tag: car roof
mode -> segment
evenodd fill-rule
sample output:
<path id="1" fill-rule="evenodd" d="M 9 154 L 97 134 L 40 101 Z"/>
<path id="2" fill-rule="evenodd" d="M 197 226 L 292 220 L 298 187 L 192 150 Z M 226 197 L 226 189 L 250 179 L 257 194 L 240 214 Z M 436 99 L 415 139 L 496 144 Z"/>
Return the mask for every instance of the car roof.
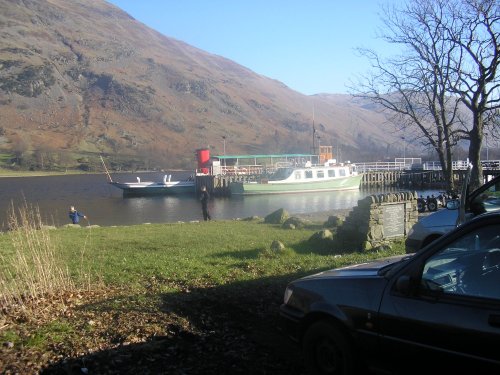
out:
<path id="1" fill-rule="evenodd" d="M 457 232 L 460 232 L 472 226 L 478 226 L 488 224 L 483 222 L 494 222 L 500 220 L 500 211 L 494 211 L 492 212 L 488 212 L 478 215 L 474 217 L 442 236 L 443 238 L 448 237 L 455 236 Z"/>
<path id="2" fill-rule="evenodd" d="M 471 219 L 470 221 L 473 222 L 481 220 L 485 220 L 499 218 L 500 216 L 500 209 L 499 211 L 495 211 L 487 212 L 480 214 Z"/>
<path id="3" fill-rule="evenodd" d="M 500 222 L 500 211 L 495 211 L 493 212 L 487 212 L 479 215 L 469 220 L 449 231 L 445 233 L 434 241 L 430 243 L 417 253 L 418 257 L 416 258 L 424 259 L 430 254 L 434 253 L 437 248 L 441 248 L 444 244 L 459 238 L 462 236 L 462 232 L 468 232 L 476 227 L 481 227 L 485 225 L 496 224 Z"/>

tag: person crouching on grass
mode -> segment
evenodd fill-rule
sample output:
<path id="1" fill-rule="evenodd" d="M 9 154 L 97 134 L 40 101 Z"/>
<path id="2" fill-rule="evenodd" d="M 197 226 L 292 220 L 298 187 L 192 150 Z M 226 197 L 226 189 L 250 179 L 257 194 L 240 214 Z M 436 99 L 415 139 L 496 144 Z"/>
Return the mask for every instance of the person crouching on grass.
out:
<path id="1" fill-rule="evenodd" d="M 78 224 L 80 220 L 80 216 L 81 217 L 86 220 L 88 218 L 84 214 L 77 211 L 74 206 L 71 206 L 69 212 L 69 217 L 73 224 Z"/>

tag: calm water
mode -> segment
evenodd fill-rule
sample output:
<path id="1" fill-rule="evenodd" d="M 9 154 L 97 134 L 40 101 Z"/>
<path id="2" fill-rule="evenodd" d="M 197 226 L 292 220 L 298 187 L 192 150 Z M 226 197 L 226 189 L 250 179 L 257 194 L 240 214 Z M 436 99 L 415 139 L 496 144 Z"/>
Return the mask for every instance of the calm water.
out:
<path id="1" fill-rule="evenodd" d="M 106 176 L 102 174 L 96 175 L 77 175 L 42 177 L 0 178 L 0 228 L 5 231 L 9 212 L 12 205 L 17 209 L 25 204 L 38 208 L 44 222 L 48 224 L 59 226 L 69 223 L 68 210 L 70 205 L 74 205 L 80 211 L 87 215 L 90 223 L 103 226 L 200 220 L 202 216 L 200 203 L 195 196 L 123 197 L 121 190 L 108 184 Z M 262 217 L 282 207 L 292 213 L 307 213 L 335 209 L 354 208 L 358 200 L 368 195 L 383 192 L 383 190 L 371 191 L 332 192 L 220 198 L 214 198 L 210 203 L 209 208 L 214 219 L 244 218 L 255 215 Z M 142 181 L 150 180 L 155 181 L 162 180 L 163 175 L 158 173 L 115 174 L 112 178 L 123 182 L 136 180 L 136 176 L 140 176 Z M 172 173 L 172 180 L 186 178 L 190 172 Z M 419 191 L 419 195 L 435 194 L 436 191 Z"/>

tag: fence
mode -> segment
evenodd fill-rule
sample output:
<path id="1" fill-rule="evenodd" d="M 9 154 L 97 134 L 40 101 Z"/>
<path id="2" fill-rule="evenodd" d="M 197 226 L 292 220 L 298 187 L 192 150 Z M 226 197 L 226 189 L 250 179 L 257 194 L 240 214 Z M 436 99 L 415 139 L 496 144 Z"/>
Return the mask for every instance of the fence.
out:
<path id="1" fill-rule="evenodd" d="M 421 162 L 421 158 L 396 158 L 394 162 L 377 162 L 355 163 L 358 173 L 376 172 L 417 171 L 442 171 L 440 161 L 433 161 Z M 277 162 L 275 165 L 261 165 L 251 164 L 247 165 L 213 166 L 211 173 L 215 175 L 230 176 L 260 175 L 273 173 L 279 166 Z M 500 170 L 500 160 L 488 160 L 481 163 L 484 170 Z M 465 161 L 452 161 L 452 167 L 454 171 L 466 170 L 469 162 Z"/>
<path id="2" fill-rule="evenodd" d="M 405 159 L 396 157 L 395 162 L 384 162 L 362 163 L 356 163 L 357 169 L 359 172 L 382 171 L 412 170 L 417 171 L 438 171 L 442 170 L 440 161 L 412 162 L 417 158 L 407 158 Z M 487 160 L 482 162 L 482 169 L 493 170 L 500 170 L 500 160 Z M 452 166 L 453 170 L 466 170 L 469 164 L 469 161 L 453 161 Z M 412 160 L 411 164 L 408 160 Z"/>

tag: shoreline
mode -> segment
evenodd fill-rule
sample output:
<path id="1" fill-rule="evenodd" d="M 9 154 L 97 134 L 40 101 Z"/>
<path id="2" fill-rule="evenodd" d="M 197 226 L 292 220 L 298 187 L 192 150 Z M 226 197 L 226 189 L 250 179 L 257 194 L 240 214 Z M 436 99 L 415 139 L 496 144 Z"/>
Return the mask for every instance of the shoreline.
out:
<path id="1" fill-rule="evenodd" d="M 306 213 L 290 213 L 290 215 L 314 222 L 319 222 L 323 223 L 327 221 L 330 216 L 338 216 L 344 218 L 346 218 L 352 210 L 354 208 L 348 208 L 346 209 L 335 209 Z"/>
<path id="2" fill-rule="evenodd" d="M 307 213 L 293 213 L 295 214 L 290 213 L 291 216 L 297 217 L 314 222 L 319 222 L 323 223 L 327 221 L 330 216 L 338 216 L 344 219 L 349 215 L 353 208 L 349 208 L 345 209 L 334 209 L 322 211 Z M 418 214 L 419 220 L 423 217 L 428 216 L 434 212 L 425 211 Z M 438 208 L 441 209 L 443 208 Z"/>

